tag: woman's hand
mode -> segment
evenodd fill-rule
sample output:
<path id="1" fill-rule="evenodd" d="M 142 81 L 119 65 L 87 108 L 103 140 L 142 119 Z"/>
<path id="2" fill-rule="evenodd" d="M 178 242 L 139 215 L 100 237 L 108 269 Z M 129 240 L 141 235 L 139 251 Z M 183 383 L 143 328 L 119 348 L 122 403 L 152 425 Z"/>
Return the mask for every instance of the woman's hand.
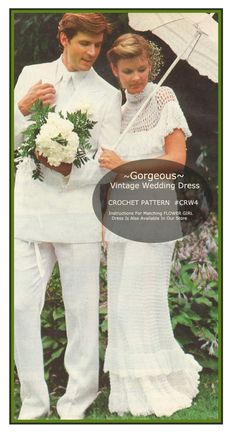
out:
<path id="1" fill-rule="evenodd" d="M 72 168 L 72 164 L 62 162 L 59 166 L 53 166 L 48 163 L 48 159 L 42 155 L 38 154 L 40 153 L 36 151 L 35 153 L 36 157 L 39 161 L 40 162 L 48 168 L 52 169 L 57 172 L 58 172 L 64 176 L 66 176 L 70 174 Z"/>
<path id="2" fill-rule="evenodd" d="M 110 169 L 108 170 L 113 170 L 121 165 L 126 163 L 126 161 L 122 160 L 114 151 L 107 149 L 106 149 L 102 147 L 102 151 L 103 150 L 99 158 L 100 167 Z"/>

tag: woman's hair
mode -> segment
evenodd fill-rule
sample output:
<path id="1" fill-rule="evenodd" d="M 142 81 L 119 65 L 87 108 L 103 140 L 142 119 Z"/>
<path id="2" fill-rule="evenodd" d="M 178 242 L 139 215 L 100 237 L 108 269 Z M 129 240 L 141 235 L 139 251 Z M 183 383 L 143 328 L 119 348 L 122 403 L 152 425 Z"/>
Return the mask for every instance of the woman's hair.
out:
<path id="1" fill-rule="evenodd" d="M 58 28 L 57 38 L 60 44 L 60 34 L 64 33 L 70 41 L 78 32 L 83 32 L 87 33 L 98 34 L 102 33 L 105 35 L 111 33 L 112 28 L 106 19 L 103 14 L 97 13 L 85 13 L 81 14 L 77 13 L 65 13 L 59 23 Z"/>
<path id="2" fill-rule="evenodd" d="M 150 64 L 152 64 L 153 49 L 149 42 L 143 37 L 136 34 L 128 33 L 120 36 L 115 40 L 111 49 L 107 53 L 107 57 L 109 61 L 112 65 L 116 66 L 118 61 L 122 59 L 128 59 L 133 58 L 138 56 L 145 57 L 149 60 Z"/>

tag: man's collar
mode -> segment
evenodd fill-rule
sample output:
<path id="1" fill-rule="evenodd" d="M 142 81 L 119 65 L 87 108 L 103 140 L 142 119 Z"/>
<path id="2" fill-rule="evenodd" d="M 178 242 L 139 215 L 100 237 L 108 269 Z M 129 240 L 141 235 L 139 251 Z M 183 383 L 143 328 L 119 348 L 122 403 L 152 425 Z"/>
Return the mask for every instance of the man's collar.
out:
<path id="1" fill-rule="evenodd" d="M 55 81 L 55 84 L 59 83 L 65 76 L 71 76 L 74 88 L 78 87 L 77 86 L 81 81 L 91 70 L 91 69 L 88 71 L 81 71 L 69 72 L 66 67 L 62 61 L 62 55 L 58 60 L 58 64 Z"/>

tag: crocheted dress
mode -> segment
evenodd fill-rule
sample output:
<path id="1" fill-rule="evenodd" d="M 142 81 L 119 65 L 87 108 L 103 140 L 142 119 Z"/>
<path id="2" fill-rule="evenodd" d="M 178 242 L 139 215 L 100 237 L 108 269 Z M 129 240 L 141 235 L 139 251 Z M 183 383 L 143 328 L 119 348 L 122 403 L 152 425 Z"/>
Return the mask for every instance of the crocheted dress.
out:
<path id="1" fill-rule="evenodd" d="M 108 344 L 105 357 L 104 371 L 109 371 L 111 388 L 109 400 L 109 410 L 120 415 L 129 412 L 136 416 L 143 415 L 170 416 L 176 411 L 190 406 L 198 391 L 199 374 L 201 367 L 192 356 L 184 352 L 174 337 L 170 319 L 168 303 L 168 291 L 171 263 L 175 242 L 157 243 L 144 243 L 127 240 L 109 232 L 107 233 L 108 247 Z M 127 133 L 117 149 L 123 159 L 132 160 L 152 158 L 163 154 L 164 138 L 176 128 L 182 129 L 186 137 L 191 135 L 184 116 L 173 91 L 167 87 L 161 87 L 138 118 L 129 133 Z M 153 91 L 155 84 L 149 83 L 140 95 L 127 95 L 127 101 L 123 108 L 122 129 L 124 129 L 148 96 Z"/>

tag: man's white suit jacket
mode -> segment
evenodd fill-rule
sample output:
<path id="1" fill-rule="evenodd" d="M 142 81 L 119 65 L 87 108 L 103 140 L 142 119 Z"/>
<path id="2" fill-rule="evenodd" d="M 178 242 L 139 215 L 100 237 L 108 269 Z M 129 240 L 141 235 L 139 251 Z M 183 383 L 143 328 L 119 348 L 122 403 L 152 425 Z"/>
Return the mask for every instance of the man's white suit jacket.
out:
<path id="1" fill-rule="evenodd" d="M 87 72 L 79 72 L 77 87 L 70 99 L 66 101 L 62 111 L 73 111 L 80 107 L 81 101 L 92 108 L 92 120 L 97 122 L 90 134 L 92 147 L 89 153 L 90 160 L 81 169 L 73 166 L 70 176 L 66 178 L 55 171 L 42 166 L 44 178 L 43 182 L 32 178 L 33 161 L 29 158 L 20 164 L 16 174 L 15 195 L 15 237 L 23 240 L 40 242 L 85 243 L 101 241 L 101 230 L 100 223 L 95 216 L 92 204 L 93 191 L 97 182 L 107 171 L 99 168 L 97 158 L 93 159 L 94 153 L 98 150 L 97 157 L 101 147 L 112 148 L 120 133 L 121 99 L 119 91 L 104 80 L 92 68 Z M 26 118 L 19 111 L 17 104 L 32 86 L 40 80 L 44 83 L 53 84 L 56 88 L 61 78 L 59 74 L 61 58 L 53 62 L 28 66 L 24 68 L 17 82 L 15 90 L 15 147 L 22 142 L 22 132 L 29 124 Z"/>

